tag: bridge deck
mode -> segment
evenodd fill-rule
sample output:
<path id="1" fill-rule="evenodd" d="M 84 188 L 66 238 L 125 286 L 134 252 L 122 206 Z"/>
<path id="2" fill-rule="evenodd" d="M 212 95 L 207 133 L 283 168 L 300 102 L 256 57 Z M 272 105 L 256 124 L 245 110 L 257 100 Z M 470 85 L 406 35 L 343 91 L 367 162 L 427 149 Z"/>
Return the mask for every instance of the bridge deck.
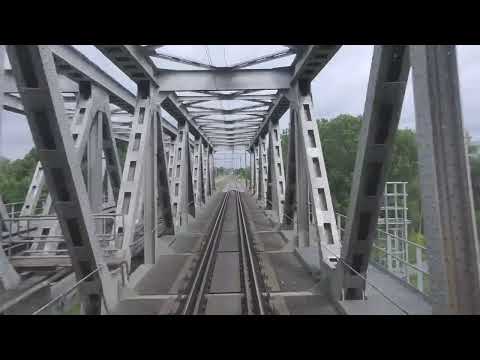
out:
<path id="1" fill-rule="evenodd" d="M 116 314 L 166 314 L 174 312 L 178 305 L 177 297 L 181 288 L 186 286 L 186 280 L 192 265 L 193 256 L 199 249 L 201 237 L 222 197 L 220 192 L 212 198 L 207 207 L 199 211 L 196 219 L 187 225 L 185 231 L 174 236 L 165 236 L 157 241 L 161 252 L 155 265 L 142 265 L 132 276 L 129 288 L 124 299 L 116 309 Z M 272 303 L 279 314 L 334 314 L 338 313 L 319 286 L 318 281 L 304 266 L 288 244 L 287 240 L 267 217 L 264 211 L 258 208 L 255 200 L 247 195 L 244 199 L 251 230 L 256 240 L 267 278 L 267 285 L 271 290 Z M 219 253 L 215 266 L 210 295 L 207 296 L 206 314 L 240 314 L 240 302 L 238 274 L 238 246 L 235 235 L 237 231 L 233 223 L 233 212 L 230 207 L 227 212 L 222 235 L 218 249 Z"/>

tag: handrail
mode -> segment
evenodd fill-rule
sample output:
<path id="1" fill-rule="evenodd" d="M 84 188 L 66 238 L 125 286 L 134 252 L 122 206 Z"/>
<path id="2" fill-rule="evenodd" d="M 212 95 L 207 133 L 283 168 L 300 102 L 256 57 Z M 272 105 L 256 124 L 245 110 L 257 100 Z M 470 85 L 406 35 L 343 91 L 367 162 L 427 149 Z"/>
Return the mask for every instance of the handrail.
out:
<path id="1" fill-rule="evenodd" d="M 66 291 L 63 293 L 59 295 L 37 310 L 33 313 L 31 314 L 33 315 L 37 315 L 44 310 L 56 302 L 60 299 L 64 297 L 76 288 L 82 283 L 92 276 L 92 275 L 96 273 L 101 269 L 101 264 L 100 266 L 91 272 L 81 279 Z"/>
<path id="2" fill-rule="evenodd" d="M 335 258 L 346 266 L 358 276 L 373 288 L 379 292 L 382 296 L 399 309 L 406 315 L 410 314 L 403 307 L 398 304 L 384 293 L 383 290 L 380 289 L 352 267 L 345 262 L 342 258 L 337 256 L 334 252 L 326 247 L 322 244 L 321 243 L 319 244 L 323 247 L 335 257 Z"/>

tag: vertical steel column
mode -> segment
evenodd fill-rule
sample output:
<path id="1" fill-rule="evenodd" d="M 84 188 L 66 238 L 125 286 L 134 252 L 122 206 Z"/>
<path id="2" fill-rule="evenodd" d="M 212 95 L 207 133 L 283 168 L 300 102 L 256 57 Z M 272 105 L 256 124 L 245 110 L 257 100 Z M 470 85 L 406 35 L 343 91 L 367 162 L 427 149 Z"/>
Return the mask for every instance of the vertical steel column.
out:
<path id="1" fill-rule="evenodd" d="M 205 142 L 202 139 L 202 146 L 203 152 L 202 156 L 203 166 L 203 175 L 204 181 L 203 179 L 204 189 L 205 199 L 206 201 L 210 198 L 212 194 L 211 189 L 211 180 L 210 173 L 209 168 L 210 170 L 209 151 L 209 145 Z"/>
<path id="2" fill-rule="evenodd" d="M 147 149 L 148 136 L 151 129 L 152 112 L 156 98 L 155 91 L 151 83 L 147 81 L 138 83 L 137 102 L 133 119 L 125 162 L 123 170 L 122 178 L 116 213 L 125 215 L 122 224 L 122 219 L 118 219 L 116 228 L 117 234 L 117 241 L 116 248 L 122 250 L 118 255 L 119 260 L 126 260 L 130 265 L 131 257 L 131 245 L 134 241 L 136 230 L 136 224 L 142 208 L 141 203 L 143 199 L 144 181 L 145 154 Z"/>
<path id="3" fill-rule="evenodd" d="M 195 202 L 198 206 L 200 206 L 205 203 L 205 197 L 203 192 L 204 188 L 203 183 L 203 163 L 202 159 L 203 147 L 203 142 L 198 135 L 195 139 L 193 158 L 193 182 Z"/>
<path id="4" fill-rule="evenodd" d="M 247 152 L 249 151 L 245 150 L 244 157 L 244 164 L 245 168 L 244 166 L 245 172 L 245 190 L 246 192 L 248 188 L 248 184 L 247 167 Z"/>
<path id="5" fill-rule="evenodd" d="M 259 178 L 258 182 L 259 184 L 257 198 L 265 209 L 267 203 L 266 201 L 267 191 L 268 171 L 267 150 L 266 145 L 267 147 L 266 133 L 264 136 L 260 135 L 259 142 L 259 147 L 258 145 L 259 153 L 258 157 L 259 159 Z"/>
<path id="6" fill-rule="evenodd" d="M 103 259 L 102 253 L 95 239 L 88 197 L 79 166 L 79 161 L 75 155 L 73 141 L 64 118 L 63 100 L 58 87 L 57 74 L 52 53 L 48 46 L 16 45 L 7 47 L 14 74 L 40 160 L 44 167 L 45 179 L 54 201 L 55 208 L 71 258 L 76 277 L 80 280 L 99 268 L 98 275 L 92 276 L 78 288 L 83 300 L 83 308 L 86 314 L 99 314 L 101 310 L 101 298 L 104 298 L 107 311 L 115 306 L 118 300 L 114 282 Z"/>
<path id="7" fill-rule="evenodd" d="M 156 112 L 157 132 L 157 186 L 158 198 L 157 223 L 161 221 L 163 223 L 162 234 L 174 234 L 174 230 L 170 192 L 169 178 L 167 174 L 167 160 L 168 156 L 165 155 L 165 151 L 163 138 L 164 134 L 163 129 L 163 119 L 161 115 L 162 108 L 159 106 Z"/>
<path id="8" fill-rule="evenodd" d="M 266 161 L 267 168 L 266 175 L 267 173 L 266 180 L 267 178 L 266 185 L 266 186 L 265 209 L 272 210 L 272 198 L 273 194 L 272 193 L 272 189 L 273 186 L 272 181 L 273 175 L 271 166 L 272 162 L 272 153 L 271 149 L 272 143 L 270 134 L 269 133 L 268 138 L 269 138 L 266 153 L 267 163 Z"/>
<path id="9" fill-rule="evenodd" d="M 296 128 L 295 150 L 296 182 L 295 186 L 296 200 L 295 213 L 296 217 L 297 243 L 297 247 L 307 247 L 310 245 L 309 232 L 309 216 L 308 191 L 309 187 L 308 170 L 308 164 L 304 150 L 304 145 L 302 139 L 302 132 L 300 124 L 301 121 L 299 113 L 299 108 L 294 101 L 293 105 L 295 108 L 294 114 L 295 118 Z"/>
<path id="10" fill-rule="evenodd" d="M 102 133 L 103 127 L 103 116 L 101 112 L 98 112 L 95 116 L 95 118 L 92 124 L 88 135 L 87 152 L 88 170 L 87 191 L 89 196 L 92 213 L 97 214 L 101 212 L 103 203 L 102 152 L 103 137 Z"/>
<path id="11" fill-rule="evenodd" d="M 290 109 L 290 115 L 288 137 L 287 167 L 286 187 L 284 205 L 284 214 L 283 223 L 291 228 L 297 224 L 295 224 L 296 212 L 296 199 L 297 195 L 296 186 L 296 135 L 296 115 L 295 110 L 292 106 Z"/>
<path id="12" fill-rule="evenodd" d="M 175 155 L 176 151 L 176 140 L 178 136 L 172 139 L 169 145 L 169 149 L 168 154 L 169 154 L 168 165 L 168 177 L 169 187 L 172 188 L 172 183 L 174 176 Z"/>
<path id="13" fill-rule="evenodd" d="M 116 203 L 111 183 L 109 175 L 107 171 L 107 166 L 105 157 L 103 157 L 102 162 L 102 168 L 103 178 L 102 182 L 104 187 L 103 192 L 105 202 L 108 207 L 117 205 L 116 204 Z M 106 190 L 105 188 L 106 185 Z"/>
<path id="14" fill-rule="evenodd" d="M 213 153 L 214 153 L 213 147 L 209 147 L 209 165 L 210 177 L 210 181 L 212 193 L 215 192 L 216 188 L 216 181 L 215 183 L 216 172 L 215 168 L 214 159 Z"/>
<path id="15" fill-rule="evenodd" d="M 297 185 L 297 230 L 299 242 L 299 246 L 317 246 L 310 238 L 309 229 L 309 218 L 308 207 L 312 206 L 313 222 L 319 242 L 318 246 L 321 262 L 328 269 L 333 269 L 336 264 L 336 259 L 331 253 L 339 255 L 341 245 L 334 212 L 327 175 L 317 123 L 313 117 L 313 103 L 310 88 L 310 83 L 297 83 L 292 89 L 296 116 L 296 120 L 297 173 L 296 177 Z"/>
<path id="16" fill-rule="evenodd" d="M 283 219 L 283 209 L 285 193 L 285 178 L 281 144 L 279 124 L 278 121 L 270 121 L 269 126 L 269 150 L 271 161 L 270 159 L 269 165 L 271 176 L 269 180 L 271 183 L 272 201 L 271 199 L 273 214 L 280 223 Z"/>
<path id="17" fill-rule="evenodd" d="M 464 131 L 461 108 L 456 52 L 455 45 L 429 45 L 427 46 L 411 46 L 411 55 L 419 163 L 419 170 L 422 200 L 422 211 L 424 218 L 424 233 L 427 241 L 431 279 L 431 296 L 434 314 L 480 314 L 479 249 L 468 159 L 464 144 Z"/>
<path id="18" fill-rule="evenodd" d="M 156 255 L 155 252 L 155 243 L 157 236 L 157 178 L 157 152 L 158 148 L 157 135 L 157 122 L 155 118 L 154 106 L 153 103 L 150 113 L 145 115 L 150 117 L 150 125 L 145 134 L 146 138 L 145 153 L 143 160 L 144 164 L 144 193 L 143 197 L 144 209 L 144 260 L 145 264 L 155 264 Z"/>
<path id="19" fill-rule="evenodd" d="M 188 223 L 188 213 L 195 217 L 195 207 L 193 199 L 193 189 L 191 172 L 189 134 L 189 125 L 186 121 L 178 122 L 178 134 L 176 142 L 176 152 L 174 155 L 175 162 L 174 169 L 174 176 L 171 196 L 173 204 L 173 212 L 175 228 L 180 228 Z"/>
<path id="20" fill-rule="evenodd" d="M 113 135 L 109 98 L 106 99 L 108 100 L 103 103 L 102 112 L 103 119 L 102 126 L 103 141 L 102 146 L 106 163 L 106 168 L 109 179 L 109 183 L 113 194 L 114 201 L 118 201 L 118 198 L 121 184 L 122 174 L 122 169 L 115 139 Z"/>
<path id="21" fill-rule="evenodd" d="M 249 190 L 251 194 L 253 194 L 255 190 L 255 156 L 254 149 L 253 147 L 247 152 L 249 152 L 250 158 L 250 179 Z"/>
<path id="22" fill-rule="evenodd" d="M 394 138 L 400 116 L 409 71 L 408 46 L 388 45 L 390 46 L 375 46 L 374 51 L 360 136 L 351 191 L 347 222 L 345 227 L 342 257 L 351 267 L 364 276 L 368 267 L 371 250 L 376 234 L 376 230 L 384 188 L 386 171 L 390 160 Z M 340 277 L 345 297 L 349 299 L 362 299 L 366 283 L 356 273 L 349 269 L 339 267 Z M 337 288 L 335 296 L 340 296 L 340 289 Z"/>

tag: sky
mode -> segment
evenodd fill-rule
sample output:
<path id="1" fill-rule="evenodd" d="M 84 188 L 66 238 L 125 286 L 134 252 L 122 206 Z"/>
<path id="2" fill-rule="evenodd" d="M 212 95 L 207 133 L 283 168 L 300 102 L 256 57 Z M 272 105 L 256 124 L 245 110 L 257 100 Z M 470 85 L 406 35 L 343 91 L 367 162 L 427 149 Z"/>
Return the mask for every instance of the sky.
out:
<path id="1" fill-rule="evenodd" d="M 373 50 L 373 46 L 365 45 L 344 45 L 312 82 L 312 92 L 314 104 L 314 113 L 317 118 L 331 118 L 344 113 L 355 115 L 362 114 L 365 101 L 369 73 Z M 480 114 L 480 46 L 474 45 L 459 45 L 457 49 L 459 69 L 461 100 L 465 127 L 474 140 L 480 140 L 480 124 L 477 120 L 477 114 Z M 258 46 L 220 45 L 208 46 L 208 52 L 205 46 L 197 45 L 193 46 L 184 45 L 162 47 L 162 52 L 173 54 L 216 65 L 230 65 L 243 60 L 267 54 L 283 48 L 278 46 Z M 24 116 L 4 111 L 2 115 L 2 135 L 1 154 L 10 159 L 22 158 L 32 148 L 33 144 L 29 128 Z M 137 85 L 111 63 L 94 46 L 84 45 L 74 46 L 100 66 L 108 73 L 134 93 Z M 415 129 L 412 85 L 409 77 L 399 127 Z M 256 67 L 285 66 L 291 62 L 291 56 Z M 288 128 L 288 112 L 280 121 L 281 128 Z M 160 66 L 166 66 L 168 62 L 155 59 Z M 186 64 L 182 69 L 190 69 Z"/>

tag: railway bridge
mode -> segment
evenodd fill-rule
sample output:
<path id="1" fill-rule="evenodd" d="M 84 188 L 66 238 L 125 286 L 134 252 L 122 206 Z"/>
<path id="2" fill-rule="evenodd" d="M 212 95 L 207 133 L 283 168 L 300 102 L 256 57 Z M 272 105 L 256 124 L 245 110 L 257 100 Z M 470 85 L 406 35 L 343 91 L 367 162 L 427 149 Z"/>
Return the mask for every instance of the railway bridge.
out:
<path id="1" fill-rule="evenodd" d="M 347 215 L 335 213 L 317 124 L 314 118 L 311 82 L 337 53 L 341 45 L 284 45 L 280 50 L 224 66 L 214 65 L 207 48 L 208 63 L 161 51 L 164 45 L 95 45 L 97 53 L 136 85 L 133 92 L 75 47 L 67 45 L 0 45 L 0 110 L 25 114 L 39 158 L 26 198 L 20 203 L 6 204 L 0 199 L 1 246 L 0 251 L 0 314 L 62 314 L 78 301 L 81 314 L 252 314 L 478 314 L 480 310 L 478 240 L 460 102 L 456 47 L 444 45 L 375 45 L 373 54 Z M 405 263 L 429 282 L 428 293 L 372 262 L 386 175 L 410 70 L 413 82 L 422 211 L 427 248 L 420 249 L 419 263 Z M 216 176 L 215 156 L 223 151 L 241 154 L 250 177 Z M 289 142 L 285 160 L 282 149 L 279 120 L 288 114 Z M 414 246 L 405 238 L 398 239 L 405 247 Z M 428 272 L 418 264 L 426 259 Z M 282 59 L 284 66 L 268 65 Z M 179 63 L 181 70 L 166 66 Z"/>

